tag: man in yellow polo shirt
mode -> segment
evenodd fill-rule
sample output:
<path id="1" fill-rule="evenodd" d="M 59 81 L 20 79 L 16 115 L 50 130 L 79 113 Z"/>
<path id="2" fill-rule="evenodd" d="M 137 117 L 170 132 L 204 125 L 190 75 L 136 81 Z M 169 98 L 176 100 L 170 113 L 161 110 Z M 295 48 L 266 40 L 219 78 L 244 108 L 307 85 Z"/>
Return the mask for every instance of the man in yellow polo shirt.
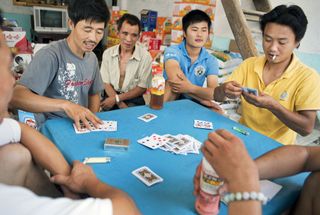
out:
<path id="1" fill-rule="evenodd" d="M 242 107 L 242 115 L 240 122 L 249 127 L 286 145 L 295 143 L 296 133 L 304 136 L 310 134 L 313 129 L 316 117 L 316 111 L 320 109 L 320 77 L 314 70 L 301 63 L 292 51 L 299 46 L 301 40 L 305 33 L 308 21 L 304 13 L 300 7 L 295 5 L 288 6 L 280 5 L 262 17 L 260 21 L 260 26 L 263 33 L 263 42 L 264 56 L 250 58 L 245 60 L 232 74 L 225 83 L 215 89 L 214 97 L 218 101 L 223 101 L 226 97 L 231 98 L 241 97 Z M 244 87 L 254 88 L 258 91 L 257 95 L 245 91 Z"/>

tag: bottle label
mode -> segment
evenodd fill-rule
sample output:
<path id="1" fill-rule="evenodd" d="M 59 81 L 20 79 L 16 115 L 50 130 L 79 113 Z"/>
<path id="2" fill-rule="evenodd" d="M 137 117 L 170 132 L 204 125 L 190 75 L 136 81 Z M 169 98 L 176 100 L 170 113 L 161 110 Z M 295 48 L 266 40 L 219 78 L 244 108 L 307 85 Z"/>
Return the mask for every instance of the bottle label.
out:
<path id="1" fill-rule="evenodd" d="M 219 187 L 223 184 L 223 180 L 221 179 L 216 175 L 209 174 L 203 170 L 201 174 L 200 186 L 203 191 L 210 194 L 215 194 L 219 193 L 217 191 Z"/>
<path id="2" fill-rule="evenodd" d="M 155 78 L 152 80 L 151 87 L 151 94 L 159 95 L 160 96 L 164 94 L 165 86 L 165 80 L 162 78 Z"/>

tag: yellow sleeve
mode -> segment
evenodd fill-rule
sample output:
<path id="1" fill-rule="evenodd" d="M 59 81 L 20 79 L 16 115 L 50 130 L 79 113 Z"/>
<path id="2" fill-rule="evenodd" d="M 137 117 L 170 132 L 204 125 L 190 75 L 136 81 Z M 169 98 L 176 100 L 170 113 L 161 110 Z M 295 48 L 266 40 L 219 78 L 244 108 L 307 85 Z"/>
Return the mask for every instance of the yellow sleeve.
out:
<path id="1" fill-rule="evenodd" d="M 300 110 L 320 110 L 320 77 L 318 73 L 314 71 L 310 71 L 312 72 L 307 72 L 303 81 L 301 81 L 301 85 L 297 90 L 295 106 L 295 110 L 299 111 Z"/>

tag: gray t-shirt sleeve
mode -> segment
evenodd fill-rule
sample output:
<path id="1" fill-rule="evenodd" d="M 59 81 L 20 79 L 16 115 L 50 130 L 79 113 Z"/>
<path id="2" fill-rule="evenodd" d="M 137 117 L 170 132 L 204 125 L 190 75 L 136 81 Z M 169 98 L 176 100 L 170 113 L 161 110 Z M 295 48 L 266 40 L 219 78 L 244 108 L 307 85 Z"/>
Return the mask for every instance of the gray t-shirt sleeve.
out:
<path id="1" fill-rule="evenodd" d="M 104 86 L 100 72 L 98 61 L 96 57 L 97 56 L 93 56 L 95 57 L 95 72 L 92 85 L 91 86 L 89 90 L 89 95 L 92 95 L 102 92 L 102 91 L 104 88 Z"/>
<path id="2" fill-rule="evenodd" d="M 33 59 L 27 67 L 26 70 L 19 81 L 19 85 L 20 84 L 28 88 L 35 93 L 39 95 L 43 95 L 52 81 L 56 75 L 58 68 L 58 61 L 56 56 L 53 52 L 48 49 L 42 49 L 37 52 Z"/>

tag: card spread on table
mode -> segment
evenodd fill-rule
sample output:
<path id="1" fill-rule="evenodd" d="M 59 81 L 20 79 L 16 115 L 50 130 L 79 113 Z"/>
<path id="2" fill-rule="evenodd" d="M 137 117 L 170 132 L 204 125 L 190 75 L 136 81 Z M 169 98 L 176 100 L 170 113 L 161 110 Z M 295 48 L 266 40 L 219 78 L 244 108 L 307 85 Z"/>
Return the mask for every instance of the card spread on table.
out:
<path id="1" fill-rule="evenodd" d="M 152 149 L 155 149 L 160 147 L 165 144 L 167 140 L 166 137 L 162 137 L 162 136 L 155 134 L 150 135 L 152 136 L 148 136 L 138 140 L 138 144 L 139 143 L 148 147 Z"/>
<path id="2" fill-rule="evenodd" d="M 89 125 L 90 125 L 90 129 L 86 128 L 85 124 L 82 122 L 80 122 L 80 130 L 77 129 L 75 123 L 73 123 L 73 125 L 74 129 L 77 134 L 88 133 L 94 131 L 117 131 L 117 121 L 103 121 L 103 123 L 101 124 L 99 124 L 98 128 L 95 127 L 92 122 L 88 121 Z"/>
<path id="3" fill-rule="evenodd" d="M 138 119 L 139 119 L 145 122 L 149 122 L 154 119 L 158 117 L 157 116 L 151 113 L 147 113 L 143 115 L 138 117 Z"/>
<path id="4" fill-rule="evenodd" d="M 258 96 L 258 90 L 253 88 L 246 87 L 242 87 L 242 90 L 247 93 L 251 94 L 255 94 L 253 95 Z"/>
<path id="5" fill-rule="evenodd" d="M 201 146 L 201 142 L 192 137 L 188 135 L 179 134 L 177 135 L 166 134 L 164 135 L 152 134 L 151 136 L 147 136 L 136 141 L 140 144 L 152 149 L 156 149 L 158 148 L 164 151 L 173 152 L 171 153 L 177 154 L 181 154 L 186 155 L 189 153 L 199 154 L 199 150 Z"/>
<path id="6" fill-rule="evenodd" d="M 213 129 L 213 123 L 208 121 L 196 120 L 194 120 L 194 127 L 196 128 L 209 129 Z"/>
<path id="7" fill-rule="evenodd" d="M 148 186 L 151 186 L 155 184 L 163 181 L 163 180 L 160 176 L 155 173 L 149 168 L 146 166 L 144 166 L 132 171 L 132 174 L 135 176 L 145 184 Z"/>

